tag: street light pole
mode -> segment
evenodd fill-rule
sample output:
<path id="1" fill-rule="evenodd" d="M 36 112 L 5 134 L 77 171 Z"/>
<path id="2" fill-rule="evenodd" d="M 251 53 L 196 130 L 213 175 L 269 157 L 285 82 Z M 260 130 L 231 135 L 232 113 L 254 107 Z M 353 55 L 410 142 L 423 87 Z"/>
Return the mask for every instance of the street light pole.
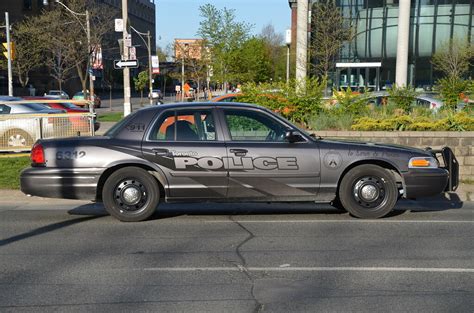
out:
<path id="1" fill-rule="evenodd" d="M 181 101 L 184 102 L 184 51 L 182 54 L 182 61 L 181 78 Z"/>
<path id="2" fill-rule="evenodd" d="M 12 53 L 10 35 L 9 14 L 8 12 L 5 12 L 6 31 L 7 47 L 7 51 L 8 59 L 7 57 L 8 63 L 8 92 L 9 96 L 13 96 L 13 89 L 12 68 Z"/>
<path id="3" fill-rule="evenodd" d="M 153 85 L 152 63 L 151 56 L 151 34 L 149 30 L 147 32 L 148 50 L 148 59 L 149 77 L 149 87 L 150 101 L 150 105 L 153 105 L 152 93 Z"/>
<path id="4" fill-rule="evenodd" d="M 93 113 L 94 103 L 95 105 L 94 87 L 94 83 L 92 67 L 93 65 L 91 61 L 92 57 L 91 52 L 92 52 L 96 49 L 92 49 L 91 44 L 90 18 L 89 12 L 90 11 L 86 10 L 86 27 L 87 41 L 89 56 L 87 65 L 88 64 L 89 84 L 90 88 L 89 92 L 90 96 L 90 101 L 92 101 L 92 105 L 90 105 L 90 109 L 91 113 Z"/>
<path id="5" fill-rule="evenodd" d="M 129 115 L 132 111 L 132 107 L 130 99 L 131 98 L 130 79 L 130 70 L 127 66 L 123 70 L 124 92 L 124 116 Z M 124 42 L 123 51 L 123 59 L 128 61 L 129 57 L 129 48 L 125 44 L 129 36 L 127 27 L 128 21 L 128 0 L 122 0 L 122 8 L 123 30 L 123 44 Z"/>

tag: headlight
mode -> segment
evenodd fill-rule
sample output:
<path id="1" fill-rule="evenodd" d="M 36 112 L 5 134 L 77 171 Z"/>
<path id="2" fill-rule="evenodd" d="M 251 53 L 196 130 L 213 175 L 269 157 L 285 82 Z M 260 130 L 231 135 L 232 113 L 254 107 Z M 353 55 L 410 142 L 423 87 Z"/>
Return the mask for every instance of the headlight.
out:
<path id="1" fill-rule="evenodd" d="M 409 160 L 408 168 L 438 168 L 439 164 L 435 157 L 414 157 Z"/>

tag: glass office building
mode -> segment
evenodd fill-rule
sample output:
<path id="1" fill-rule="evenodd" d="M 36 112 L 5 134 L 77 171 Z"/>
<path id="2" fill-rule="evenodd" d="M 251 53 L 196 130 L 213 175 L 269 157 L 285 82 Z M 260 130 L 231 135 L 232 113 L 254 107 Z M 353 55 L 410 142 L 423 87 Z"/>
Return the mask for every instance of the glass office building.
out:
<path id="1" fill-rule="evenodd" d="M 451 38 L 457 38 L 470 41 L 474 40 L 473 17 L 474 0 L 411 0 L 410 26 L 409 31 L 408 84 L 418 87 L 430 88 L 439 76 L 433 69 L 430 61 L 432 56 L 442 43 L 446 42 Z M 350 43 L 346 44 L 341 52 L 339 61 L 348 63 L 371 62 L 382 62 L 379 71 L 379 82 L 381 87 L 394 83 L 396 62 L 398 27 L 398 0 L 337 0 L 336 2 L 346 19 L 350 20 L 355 29 L 355 39 Z M 362 85 L 375 87 L 377 78 L 376 70 L 372 68 L 339 68 L 336 80 L 343 86 L 357 87 Z"/>

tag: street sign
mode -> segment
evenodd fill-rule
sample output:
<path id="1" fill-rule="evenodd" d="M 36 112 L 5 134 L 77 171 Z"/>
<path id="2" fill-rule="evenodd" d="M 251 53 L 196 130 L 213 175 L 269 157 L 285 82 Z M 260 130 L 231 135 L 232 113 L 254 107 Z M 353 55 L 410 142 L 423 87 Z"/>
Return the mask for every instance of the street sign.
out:
<path id="1" fill-rule="evenodd" d="M 132 40 L 131 35 L 129 35 L 125 38 L 124 42 L 124 46 L 127 47 L 132 47 Z"/>
<path id="2" fill-rule="evenodd" d="M 138 64 L 138 60 L 114 60 L 114 67 L 115 69 L 132 68 L 138 68 L 139 62 Z"/>
<path id="3" fill-rule="evenodd" d="M 152 74 L 160 74 L 159 60 L 158 56 L 151 56 L 152 70 Z"/>
<path id="4" fill-rule="evenodd" d="M 129 60 L 135 60 L 137 59 L 136 52 L 136 47 L 132 46 L 131 48 L 130 46 L 129 53 Z"/>
<path id="5" fill-rule="evenodd" d="M 123 32 L 123 19 L 115 19 L 115 32 Z"/>

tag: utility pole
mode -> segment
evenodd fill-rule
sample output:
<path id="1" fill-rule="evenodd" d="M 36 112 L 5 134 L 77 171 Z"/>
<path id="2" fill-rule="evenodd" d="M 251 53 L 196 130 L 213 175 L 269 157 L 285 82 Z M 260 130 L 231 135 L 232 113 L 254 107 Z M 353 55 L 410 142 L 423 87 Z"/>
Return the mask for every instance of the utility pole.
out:
<path id="1" fill-rule="evenodd" d="M 308 0 L 297 0 L 297 32 L 296 53 L 297 57 L 296 62 L 296 78 L 299 87 L 299 91 L 303 92 L 305 89 L 305 82 L 307 74 L 307 60 L 308 38 Z"/>
<path id="2" fill-rule="evenodd" d="M 153 77 L 152 70 L 151 51 L 151 34 L 149 30 L 147 32 L 148 52 L 148 58 L 149 78 L 149 91 L 150 105 L 153 105 L 152 91 L 153 87 Z"/>
<path id="3" fill-rule="evenodd" d="M 185 69 L 184 64 L 184 51 L 182 54 L 182 61 L 181 78 L 181 101 L 184 102 L 184 73 Z"/>
<path id="4" fill-rule="evenodd" d="M 8 66 L 8 94 L 9 96 L 13 96 L 13 89 L 12 68 L 12 50 L 10 36 L 9 14 L 10 13 L 6 12 L 5 11 L 6 30 L 7 48 L 7 52 L 8 58 L 7 56 Z"/>
<path id="5" fill-rule="evenodd" d="M 130 99 L 131 95 L 130 82 L 130 70 L 127 66 L 123 69 L 124 89 L 124 116 L 128 115 L 132 112 L 132 108 Z M 122 8 L 123 30 L 123 59 L 128 61 L 129 57 L 129 48 L 126 44 L 127 40 L 129 36 L 127 27 L 128 21 L 128 0 L 122 0 Z"/>
<path id="6" fill-rule="evenodd" d="M 88 106 L 90 107 L 90 112 L 93 113 L 94 111 L 94 84 L 92 66 L 93 66 L 92 61 L 91 63 L 92 59 L 91 51 L 93 52 L 96 50 L 91 48 L 91 37 L 90 22 L 90 18 L 89 11 L 87 10 L 85 11 L 86 19 L 86 28 L 87 42 L 89 54 L 88 64 L 89 84 L 90 88 L 89 93 L 90 97 L 90 101 L 92 101 L 92 105 Z"/>

